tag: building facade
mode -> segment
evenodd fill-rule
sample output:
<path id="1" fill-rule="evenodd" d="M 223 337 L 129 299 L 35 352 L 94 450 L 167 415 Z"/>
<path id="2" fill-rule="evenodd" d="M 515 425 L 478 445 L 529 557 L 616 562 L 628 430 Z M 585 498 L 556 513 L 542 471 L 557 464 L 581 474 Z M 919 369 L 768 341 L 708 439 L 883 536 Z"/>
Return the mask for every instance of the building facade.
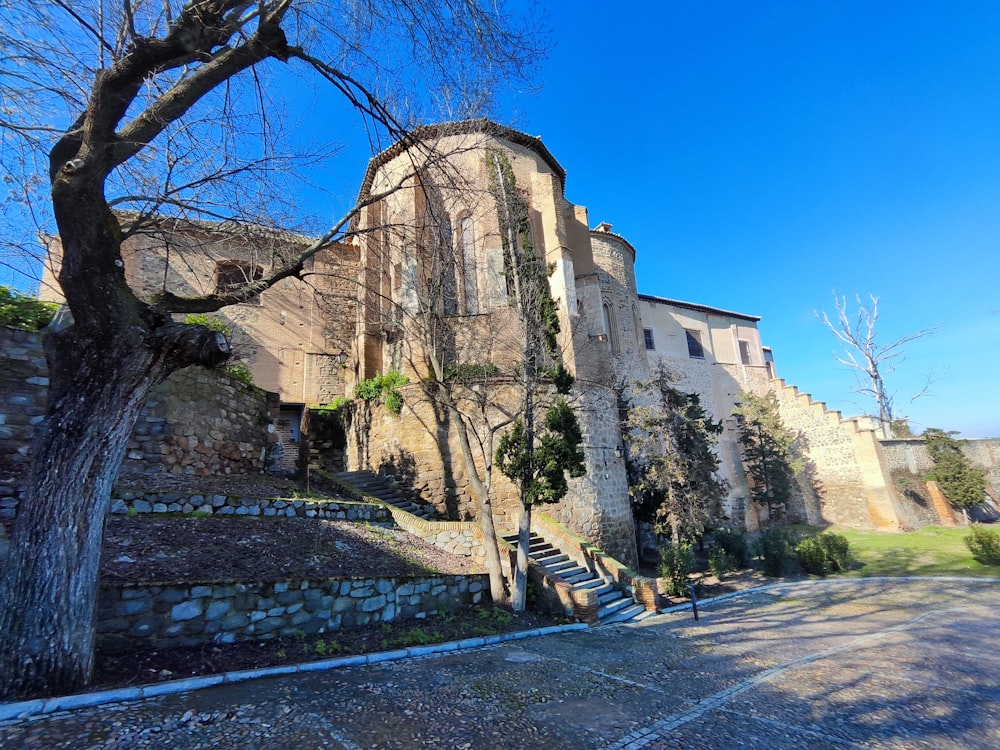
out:
<path id="1" fill-rule="evenodd" d="M 506 400 L 516 400 L 514 374 L 523 355 L 525 332 L 512 302 L 512 277 L 506 250 L 510 242 L 527 243 L 550 270 L 549 287 L 557 306 L 561 359 L 577 379 L 571 400 L 583 427 L 587 474 L 572 481 L 569 496 L 546 512 L 621 560 L 635 561 L 636 551 L 619 408 L 630 383 L 645 381 L 660 363 L 668 367 L 682 390 L 699 393 L 704 406 L 727 426 L 718 450 L 731 492 L 725 508 L 735 520 L 752 526 L 731 412 L 743 391 L 766 392 L 774 372 L 753 316 L 638 293 L 635 275 L 636 249 L 605 222 L 591 229 L 587 209 L 565 200 L 566 172 L 539 139 L 483 120 L 426 127 L 371 160 L 360 195 L 367 204 L 352 227 L 352 242 L 330 248 L 308 262 L 306 284 L 291 279 L 218 313 L 232 329 L 235 354 L 251 368 L 256 385 L 279 394 L 282 406 L 278 433 L 294 457 L 304 407 L 350 397 L 360 381 L 394 369 L 409 378 L 399 415 L 378 409 L 366 416 L 361 437 L 356 421 L 344 468 L 371 468 L 396 475 L 418 496 L 452 518 L 474 518 L 478 513 L 453 425 L 424 387 L 431 365 L 494 365 L 493 400 L 476 433 L 478 471 L 489 467 Z M 152 300 L 160 290 L 189 295 L 229 289 L 261 277 L 308 244 L 309 238 L 267 231 L 235 233 L 228 226 L 163 220 L 149 223 L 127 240 L 123 252 L 130 283 L 141 297 Z M 518 509 L 514 490 L 501 476 L 492 477 L 499 526 L 514 526 Z M 500 214 L 516 204 L 525 217 L 517 237 L 508 237 Z"/>

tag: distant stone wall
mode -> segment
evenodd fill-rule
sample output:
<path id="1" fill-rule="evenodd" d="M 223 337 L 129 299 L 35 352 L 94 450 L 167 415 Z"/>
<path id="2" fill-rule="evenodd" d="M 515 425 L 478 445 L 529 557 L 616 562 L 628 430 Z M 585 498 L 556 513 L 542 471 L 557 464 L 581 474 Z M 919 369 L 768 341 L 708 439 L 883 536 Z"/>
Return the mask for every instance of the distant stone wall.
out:
<path id="1" fill-rule="evenodd" d="M 152 391 L 139 417 L 129 440 L 122 468 L 124 472 L 205 475 L 259 473 L 263 470 L 267 448 L 277 439 L 272 426 L 272 411 L 277 408 L 276 396 L 238 382 L 219 372 L 191 367 L 175 373 Z M 0 326 L 0 498 L 16 496 L 16 487 L 29 466 L 35 429 L 43 420 L 47 401 L 48 373 L 43 351 L 41 334 Z"/>
<path id="2" fill-rule="evenodd" d="M 923 476 L 934 469 L 934 463 L 926 449 L 923 438 L 911 438 L 882 440 L 881 444 L 891 471 L 903 471 L 915 476 Z M 989 484 L 1000 491 L 1000 438 L 961 440 L 961 446 L 963 451 L 973 465 L 985 471 Z"/>
<path id="3" fill-rule="evenodd" d="M 97 625 L 99 644 L 109 646 L 143 643 L 158 647 L 189 646 L 212 642 L 227 643 L 243 640 L 263 640 L 300 633 L 315 634 L 378 622 L 426 617 L 461 606 L 476 604 L 488 597 L 488 575 L 440 575 L 385 578 L 303 579 L 264 583 L 232 582 L 178 585 L 164 584 L 101 586 Z"/>

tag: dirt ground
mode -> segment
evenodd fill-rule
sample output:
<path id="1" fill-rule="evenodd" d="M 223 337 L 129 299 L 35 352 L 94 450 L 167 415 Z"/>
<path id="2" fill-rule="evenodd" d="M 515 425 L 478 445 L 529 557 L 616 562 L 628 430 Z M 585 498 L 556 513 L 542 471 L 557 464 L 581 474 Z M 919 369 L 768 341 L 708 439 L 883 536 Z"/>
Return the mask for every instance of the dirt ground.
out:
<path id="1" fill-rule="evenodd" d="M 426 572 L 465 574 L 480 572 L 469 558 L 454 556 L 402 530 L 348 522 L 302 518 L 268 518 L 244 516 L 216 517 L 212 518 L 143 516 L 116 516 L 109 519 L 101 565 L 101 579 L 108 583 L 165 582 L 176 583 L 254 580 L 271 581 L 292 577 L 309 578 L 407 575 Z"/>

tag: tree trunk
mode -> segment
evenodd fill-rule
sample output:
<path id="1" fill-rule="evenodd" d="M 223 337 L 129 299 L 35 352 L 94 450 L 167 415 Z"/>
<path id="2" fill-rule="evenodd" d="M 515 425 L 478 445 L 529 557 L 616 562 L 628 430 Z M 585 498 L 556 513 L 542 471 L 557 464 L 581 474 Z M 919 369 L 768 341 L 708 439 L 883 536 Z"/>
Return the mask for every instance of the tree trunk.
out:
<path id="1" fill-rule="evenodd" d="M 487 564 L 490 579 L 491 597 L 494 603 L 502 603 L 507 601 L 507 594 L 489 491 L 480 479 L 473 457 L 467 427 L 461 415 L 448 394 L 446 403 L 450 416 L 455 422 L 467 475 L 480 506 L 480 518 L 486 550 Z"/>
<path id="2" fill-rule="evenodd" d="M 167 321 L 153 332 L 137 324 L 118 337 L 82 337 L 75 327 L 45 336 L 46 353 L 49 364 L 50 386 L 46 418 L 37 435 L 25 497 L 21 499 L 7 563 L 0 584 L 0 699 L 68 693 L 87 685 L 92 677 L 101 549 L 111 493 L 131 431 L 151 389 L 184 362 L 205 355 L 206 362 L 229 353 L 213 332 L 198 326 L 185 326 Z"/>
<path id="3" fill-rule="evenodd" d="M 530 504 L 524 503 L 521 508 L 521 512 L 519 517 L 518 540 L 512 602 L 513 611 L 519 612 L 524 611 L 526 606 L 528 555 L 530 543 L 531 514 L 532 509 Z"/>
<path id="4" fill-rule="evenodd" d="M 7 565 L 0 586 L 0 698 L 9 699 L 20 696 L 68 693 L 89 683 L 92 672 L 100 556 L 111 490 L 133 425 L 151 388 L 162 378 L 163 368 L 150 349 L 119 346 L 109 351 L 94 341 L 72 341 L 71 330 L 47 337 L 46 346 L 50 364 L 50 396 L 46 419 L 38 433 L 26 495 L 20 502 Z"/>

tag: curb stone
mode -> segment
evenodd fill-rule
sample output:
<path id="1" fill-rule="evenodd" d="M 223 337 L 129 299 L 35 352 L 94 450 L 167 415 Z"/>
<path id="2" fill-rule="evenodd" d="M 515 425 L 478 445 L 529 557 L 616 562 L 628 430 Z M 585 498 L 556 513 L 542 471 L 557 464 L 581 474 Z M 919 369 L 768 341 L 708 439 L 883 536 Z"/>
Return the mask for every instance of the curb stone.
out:
<path id="1" fill-rule="evenodd" d="M 287 665 L 201 676 L 129 688 L 121 688 L 49 698 L 7 703 L 0 703 L 0 722 L 12 722 L 57 713 L 121 702 L 128 702 L 203 689 L 225 684 L 230 684 L 263 678 L 377 664 L 470 649 L 537 636 L 588 629 L 584 622 L 566 625 L 553 626 L 499 635 L 362 655 L 356 655 L 294 665 Z"/>

